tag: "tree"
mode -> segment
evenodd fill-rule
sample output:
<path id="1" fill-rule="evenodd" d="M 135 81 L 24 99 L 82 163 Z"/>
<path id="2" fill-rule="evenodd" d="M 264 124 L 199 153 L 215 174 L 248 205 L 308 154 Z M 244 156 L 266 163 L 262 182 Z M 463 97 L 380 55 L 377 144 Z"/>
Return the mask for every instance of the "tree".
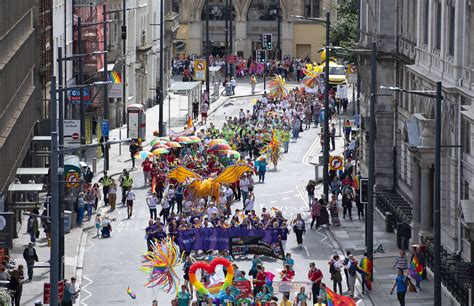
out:
<path id="1" fill-rule="evenodd" d="M 347 61 L 352 63 L 356 61 L 356 57 L 354 53 L 348 50 L 357 47 L 359 37 L 358 12 L 358 8 L 359 0 L 346 0 L 337 6 L 337 20 L 331 24 L 330 33 L 330 40 L 332 45 L 342 47 L 343 51 L 337 51 L 337 56 L 342 58 Z"/>

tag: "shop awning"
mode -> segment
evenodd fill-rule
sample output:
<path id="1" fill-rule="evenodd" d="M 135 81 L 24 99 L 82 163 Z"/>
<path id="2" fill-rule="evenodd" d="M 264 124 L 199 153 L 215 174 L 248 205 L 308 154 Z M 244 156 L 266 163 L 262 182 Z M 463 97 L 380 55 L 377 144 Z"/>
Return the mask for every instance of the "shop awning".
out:
<path id="1" fill-rule="evenodd" d="M 9 185 L 8 191 L 11 192 L 39 192 L 43 191 L 43 184 L 17 184 L 13 183 Z"/>
<path id="2" fill-rule="evenodd" d="M 18 168 L 16 172 L 16 175 L 19 176 L 24 175 L 39 176 L 48 175 L 49 169 L 50 168 Z"/>

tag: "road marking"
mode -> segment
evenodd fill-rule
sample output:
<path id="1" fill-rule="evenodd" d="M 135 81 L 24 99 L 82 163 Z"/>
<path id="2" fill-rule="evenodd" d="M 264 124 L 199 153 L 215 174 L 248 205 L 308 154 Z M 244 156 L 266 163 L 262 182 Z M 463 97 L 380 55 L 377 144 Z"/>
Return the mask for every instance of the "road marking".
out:
<path id="1" fill-rule="evenodd" d="M 303 157 L 302 162 L 304 164 L 308 164 L 309 162 L 309 158 L 315 150 L 317 146 L 320 141 L 320 137 L 318 137 L 311 145 L 307 152 L 306 153 Z"/>
<path id="2" fill-rule="evenodd" d="M 264 196 L 270 196 L 281 195 L 285 194 L 294 193 L 294 191 L 292 190 L 288 191 L 286 191 L 277 193 L 267 194 L 260 194 L 259 197 Z"/>
<path id="3" fill-rule="evenodd" d="M 81 298 L 81 299 L 80 303 L 85 306 L 89 305 L 88 304 L 84 302 L 86 300 L 92 296 L 92 293 L 86 289 L 89 286 L 94 282 L 85 275 L 83 275 L 83 278 L 87 280 L 89 282 L 85 285 L 80 287 L 82 292 L 86 292 L 84 293 L 88 294 L 85 298 Z"/>
<path id="4" fill-rule="evenodd" d="M 334 244 L 333 246 L 332 244 L 325 241 L 325 240 L 329 239 L 327 235 L 323 234 L 320 232 L 323 228 L 324 227 L 320 227 L 317 231 L 316 229 L 316 234 L 318 234 L 324 237 L 319 241 L 329 247 L 334 248 Z"/>
<path id="5" fill-rule="evenodd" d="M 306 245 L 303 245 L 303 247 L 305 250 L 308 257 L 311 257 L 309 253 L 308 249 Z"/>
<path id="6" fill-rule="evenodd" d="M 276 200 L 272 200 L 274 201 L 270 201 L 270 203 L 277 203 L 279 201 Z"/>
<path id="7" fill-rule="evenodd" d="M 292 198 L 289 197 L 284 197 L 286 198 L 282 198 L 282 200 L 288 200 Z"/>

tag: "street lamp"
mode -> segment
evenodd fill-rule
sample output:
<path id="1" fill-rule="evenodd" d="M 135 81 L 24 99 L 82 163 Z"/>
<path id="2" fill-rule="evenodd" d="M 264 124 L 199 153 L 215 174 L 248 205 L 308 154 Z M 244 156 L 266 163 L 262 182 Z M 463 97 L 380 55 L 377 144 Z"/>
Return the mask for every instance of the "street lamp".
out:
<path id="1" fill-rule="evenodd" d="M 434 252 L 433 256 L 434 262 L 434 306 L 441 306 L 441 284 L 442 280 L 441 271 L 441 217 L 440 213 L 441 207 L 441 158 L 441 104 L 443 99 L 442 92 L 442 82 L 436 82 L 436 91 L 431 91 L 409 90 L 391 86 L 388 87 L 384 86 L 380 86 L 381 89 L 398 92 L 417 95 L 436 99 L 435 130 L 435 175 L 434 198 Z"/>
<path id="2" fill-rule="evenodd" d="M 324 116 L 324 124 L 323 133 L 324 138 L 323 159 L 323 181 L 324 193 L 327 202 L 329 199 L 329 134 L 329 92 L 329 66 L 330 39 L 330 12 L 326 12 L 326 19 L 318 18 L 312 18 L 306 17 L 299 15 L 290 15 L 295 18 L 317 22 L 324 22 L 326 25 L 326 44 L 325 49 L 326 53 L 325 66 L 325 79 L 324 102 L 324 107 L 325 111 Z"/>

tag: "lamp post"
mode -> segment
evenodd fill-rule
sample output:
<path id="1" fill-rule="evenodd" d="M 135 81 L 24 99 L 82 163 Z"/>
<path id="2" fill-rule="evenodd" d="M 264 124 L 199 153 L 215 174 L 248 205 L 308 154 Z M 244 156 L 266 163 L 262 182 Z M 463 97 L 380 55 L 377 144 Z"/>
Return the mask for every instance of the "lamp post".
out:
<path id="1" fill-rule="evenodd" d="M 164 97 L 163 93 L 164 87 L 164 1 L 166 0 L 161 0 L 160 3 L 160 60 L 159 64 L 160 68 L 159 93 L 159 136 L 161 137 L 165 136 L 165 127 L 163 121 L 163 111 Z"/>
<path id="2" fill-rule="evenodd" d="M 408 90 L 395 87 L 380 86 L 381 89 L 417 95 L 436 99 L 435 130 L 435 165 L 434 200 L 434 244 L 433 261 L 434 283 L 434 306 L 440 306 L 442 305 L 441 296 L 442 271 L 441 264 L 441 216 L 440 212 L 441 208 L 441 195 L 440 191 L 441 185 L 441 131 L 442 127 L 441 122 L 441 104 L 443 99 L 442 92 L 442 82 L 436 82 L 436 91 L 426 91 Z M 454 148 L 458 146 L 450 146 Z"/>
<path id="3" fill-rule="evenodd" d="M 209 101 L 210 103 L 210 87 L 209 72 L 209 68 L 210 60 L 209 62 L 210 52 L 209 31 L 209 0 L 206 0 L 205 4 L 206 16 L 206 25 L 205 23 L 206 29 L 206 42 L 205 46 L 206 50 L 205 49 L 206 59 L 206 75 L 205 80 L 206 90 Z"/>
<path id="4" fill-rule="evenodd" d="M 321 23 L 325 23 L 326 29 L 326 41 L 325 52 L 326 54 L 324 76 L 325 76 L 324 105 L 324 111 L 323 134 L 324 143 L 323 152 L 323 182 L 324 194 L 327 201 L 329 198 L 329 114 L 329 61 L 330 57 L 329 55 L 331 47 L 330 44 L 330 12 L 326 12 L 326 18 L 312 18 L 306 17 L 299 15 L 292 15 L 290 16 L 299 19 L 311 21 Z"/>
<path id="5" fill-rule="evenodd" d="M 228 76 L 228 65 L 227 58 L 229 54 L 229 47 L 228 40 L 229 28 L 228 30 L 229 24 L 229 20 L 230 16 L 229 9 L 229 0 L 225 0 L 225 56 L 224 60 L 225 64 L 224 70 L 224 79 L 226 80 Z"/>
<path id="6" fill-rule="evenodd" d="M 103 113 L 103 119 L 109 126 L 109 107 L 108 88 L 106 84 L 104 88 L 103 99 L 104 108 Z M 107 38 L 107 13 L 108 15 L 106 4 L 103 4 L 103 10 L 102 14 L 103 18 L 103 37 L 104 51 L 107 51 L 108 47 Z M 104 153 L 104 173 L 106 173 L 109 168 L 109 149 L 108 145 L 101 146 L 104 150 L 103 155 Z M 107 52 L 104 52 L 104 66 L 103 81 L 106 82 L 108 81 L 108 61 Z M 102 135 L 103 141 L 104 142 L 108 140 L 108 136 Z"/>
<path id="7" fill-rule="evenodd" d="M 232 0 L 229 0 L 229 45 L 230 43 L 229 50 L 229 54 L 233 55 L 233 7 Z M 232 63 L 231 63 L 229 68 L 230 72 L 230 77 L 233 77 L 234 75 L 234 67 Z"/>

